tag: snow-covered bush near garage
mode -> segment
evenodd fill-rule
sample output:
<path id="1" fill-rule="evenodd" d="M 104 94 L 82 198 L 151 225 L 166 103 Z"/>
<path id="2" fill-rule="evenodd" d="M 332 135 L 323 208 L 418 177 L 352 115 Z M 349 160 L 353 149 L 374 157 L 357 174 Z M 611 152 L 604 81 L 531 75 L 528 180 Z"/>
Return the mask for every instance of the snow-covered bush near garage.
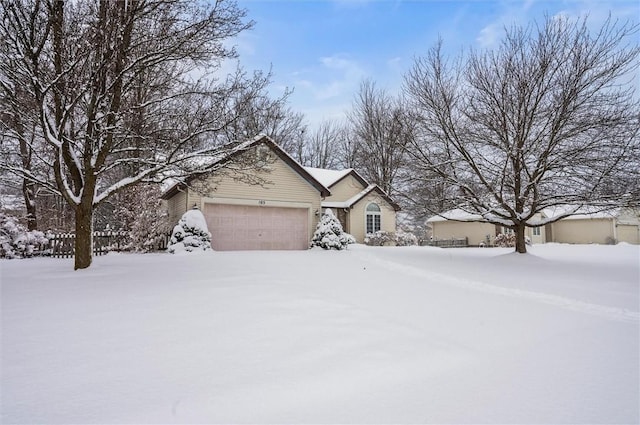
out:
<path id="1" fill-rule="evenodd" d="M 10 216 L 0 213 L 0 258 L 6 258 L 10 259 L 31 257 L 38 248 L 47 245 L 48 241 L 43 232 L 39 231 L 28 231 L 24 226 L 19 223 L 15 217 Z"/>
<path id="2" fill-rule="evenodd" d="M 401 230 L 398 230 L 395 235 L 395 242 L 396 246 L 413 246 L 418 245 L 418 239 L 413 233 L 405 232 Z"/>
<path id="3" fill-rule="evenodd" d="M 516 241 L 516 235 L 513 233 L 503 234 L 501 233 L 496 235 L 494 242 L 495 247 L 515 247 Z M 531 239 L 527 236 L 525 236 L 525 242 L 527 245 L 531 245 Z"/>
<path id="4" fill-rule="evenodd" d="M 193 209 L 184 213 L 179 222 L 174 228 L 172 234 L 168 251 L 172 253 L 200 251 L 205 251 L 211 248 L 211 234 L 208 229 L 204 216 L 200 210 Z"/>
<path id="5" fill-rule="evenodd" d="M 374 232 L 376 233 L 367 233 L 363 242 L 367 245 L 374 246 L 382 246 L 387 244 L 394 243 L 396 238 L 394 232 L 379 231 Z"/>
<path id="6" fill-rule="evenodd" d="M 311 247 L 320 247 L 324 249 L 330 249 L 341 250 L 345 249 L 348 245 L 356 242 L 354 237 L 344 231 L 341 224 L 331 209 L 326 209 L 322 216 L 320 221 L 317 226 L 311 242 Z"/>
<path id="7" fill-rule="evenodd" d="M 507 234 L 499 233 L 501 234 L 497 234 L 494 241 L 494 245 L 498 247 L 514 247 L 515 245 L 515 241 L 516 239 L 515 234 Z"/>

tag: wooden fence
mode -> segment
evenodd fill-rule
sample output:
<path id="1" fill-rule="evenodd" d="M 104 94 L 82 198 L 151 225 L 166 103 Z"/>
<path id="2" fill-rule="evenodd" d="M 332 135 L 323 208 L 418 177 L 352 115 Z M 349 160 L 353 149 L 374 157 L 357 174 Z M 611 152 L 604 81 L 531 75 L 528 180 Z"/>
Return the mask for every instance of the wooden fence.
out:
<path id="1" fill-rule="evenodd" d="M 111 251 L 119 252 L 124 250 L 128 250 L 130 245 L 130 237 L 128 232 L 104 231 L 95 231 L 93 234 L 93 254 L 97 256 L 103 255 Z M 48 244 L 39 248 L 40 254 L 57 258 L 70 258 L 74 256 L 75 250 L 75 234 L 71 233 L 62 233 L 60 234 L 47 234 L 46 236 L 49 240 Z M 169 243 L 169 235 L 162 238 L 153 246 L 153 250 L 165 250 Z"/>
<path id="2" fill-rule="evenodd" d="M 425 245 L 446 248 L 464 247 L 468 247 L 468 238 L 466 237 L 457 239 L 453 238 L 449 239 L 435 240 L 426 241 Z"/>

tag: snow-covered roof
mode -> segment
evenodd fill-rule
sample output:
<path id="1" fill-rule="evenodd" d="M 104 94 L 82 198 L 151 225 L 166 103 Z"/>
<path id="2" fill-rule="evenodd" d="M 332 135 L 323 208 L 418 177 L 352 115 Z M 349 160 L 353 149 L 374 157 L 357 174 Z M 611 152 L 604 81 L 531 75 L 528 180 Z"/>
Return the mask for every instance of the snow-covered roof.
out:
<path id="1" fill-rule="evenodd" d="M 371 184 L 357 194 L 345 201 L 323 201 L 320 205 L 324 208 L 350 208 L 359 201 L 373 191 L 377 191 L 396 211 L 400 211 L 400 207 L 392 200 L 388 196 L 380 187 L 374 184 Z"/>
<path id="2" fill-rule="evenodd" d="M 449 220 L 456 221 L 480 221 L 484 220 L 483 217 L 478 214 L 473 214 L 461 209 L 457 208 L 458 209 L 453 209 L 443 213 L 429 218 L 426 222 L 441 222 Z"/>
<path id="3" fill-rule="evenodd" d="M 343 178 L 354 170 L 350 168 L 342 170 L 333 170 L 310 167 L 304 167 L 304 169 L 327 188 Z"/>
<path id="4" fill-rule="evenodd" d="M 621 208 L 604 209 L 600 207 L 583 206 L 576 209 L 576 206 L 566 205 L 543 209 L 543 213 L 549 218 L 553 218 L 575 211 L 572 215 L 564 218 L 566 220 L 595 219 L 606 219 L 615 218 L 619 216 L 621 212 Z"/>
<path id="5" fill-rule="evenodd" d="M 562 220 L 599 219 L 605 219 L 618 218 L 621 213 L 621 208 L 614 208 L 604 209 L 600 207 L 563 205 L 547 208 L 542 211 L 542 215 L 546 218 L 546 222 L 551 221 L 555 218 L 563 216 Z M 461 221 L 488 221 L 483 216 L 457 208 L 429 218 L 426 222 Z M 564 215 L 572 214 L 568 216 Z"/>

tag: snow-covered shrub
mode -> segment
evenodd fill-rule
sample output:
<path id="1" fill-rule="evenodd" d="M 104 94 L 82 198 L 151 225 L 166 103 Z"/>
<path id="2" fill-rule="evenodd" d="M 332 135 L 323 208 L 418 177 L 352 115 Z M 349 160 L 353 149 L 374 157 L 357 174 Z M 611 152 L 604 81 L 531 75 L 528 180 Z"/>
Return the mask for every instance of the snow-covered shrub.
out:
<path id="1" fill-rule="evenodd" d="M 320 221 L 317 226 L 311 242 L 311 247 L 320 247 L 324 249 L 330 249 L 341 250 L 345 249 L 348 245 L 356 242 L 354 237 L 344 231 L 341 224 L 331 209 L 326 209 L 322 216 Z"/>
<path id="2" fill-rule="evenodd" d="M 382 246 L 389 243 L 395 242 L 396 238 L 395 234 L 392 232 L 381 231 L 377 231 L 374 233 L 367 233 L 363 242 L 367 245 L 374 246 Z"/>
<path id="3" fill-rule="evenodd" d="M 190 252 L 195 251 L 205 251 L 211 248 L 211 234 L 208 229 L 204 216 L 200 210 L 193 209 L 184 213 L 179 222 L 174 228 L 172 234 L 168 251 L 172 253 L 176 253 L 184 251 Z"/>
<path id="4" fill-rule="evenodd" d="M 516 236 L 512 233 L 506 234 L 500 233 L 498 234 L 497 234 L 494 241 L 494 245 L 498 247 L 515 247 Z"/>
<path id="5" fill-rule="evenodd" d="M 502 233 L 496 235 L 494 242 L 495 247 L 516 247 L 516 236 L 514 233 L 504 234 L 500 234 Z M 525 244 L 530 245 L 532 244 L 531 239 L 527 236 L 525 236 Z"/>
<path id="6" fill-rule="evenodd" d="M 411 246 L 418 245 L 418 238 L 412 233 L 405 232 L 399 229 L 395 236 L 395 242 L 396 246 Z"/>
<path id="7" fill-rule="evenodd" d="M 18 222 L 16 218 L 0 213 L 0 258 L 6 258 L 10 259 L 31 257 L 38 248 L 47 245 L 48 241 L 43 232 L 37 231 L 29 231 L 22 225 Z"/>

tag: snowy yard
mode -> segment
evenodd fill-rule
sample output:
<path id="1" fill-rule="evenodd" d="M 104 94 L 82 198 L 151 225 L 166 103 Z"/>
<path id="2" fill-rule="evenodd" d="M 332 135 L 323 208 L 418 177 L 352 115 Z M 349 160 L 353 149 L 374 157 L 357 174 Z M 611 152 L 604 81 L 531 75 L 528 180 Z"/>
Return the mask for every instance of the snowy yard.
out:
<path id="1" fill-rule="evenodd" d="M 356 245 L 343 252 L 317 250 L 293 252 L 209 252 L 201 255 L 113 254 L 96 258 L 91 269 L 73 272 L 72 260 L 41 259 L 1 261 L 2 366 L 1 371 L 2 423 L 545 423 L 637 423 L 639 419 L 639 312 L 640 252 L 637 246 L 574 246 L 550 244 L 532 247 L 525 257 L 505 249 L 374 248 Z"/>

